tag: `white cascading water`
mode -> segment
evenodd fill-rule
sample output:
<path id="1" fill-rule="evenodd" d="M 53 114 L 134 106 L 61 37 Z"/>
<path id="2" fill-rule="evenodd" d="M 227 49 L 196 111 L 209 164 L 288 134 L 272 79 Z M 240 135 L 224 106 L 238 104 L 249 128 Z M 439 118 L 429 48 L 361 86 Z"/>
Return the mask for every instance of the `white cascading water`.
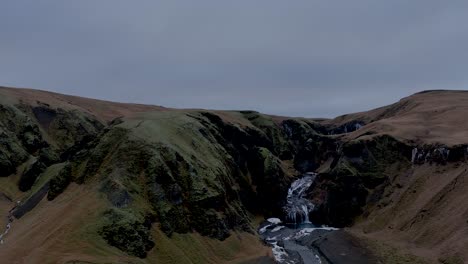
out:
<path id="1" fill-rule="evenodd" d="M 264 223 L 262 223 L 259 229 L 259 233 L 266 243 L 271 246 L 276 263 L 283 264 L 304 263 L 321 264 L 324 259 L 316 249 L 308 247 L 305 242 L 299 241 L 304 238 L 307 241 L 306 237 L 314 235 L 312 233 L 319 230 L 323 234 L 337 230 L 336 228 L 324 226 L 318 227 L 312 224 L 309 219 L 309 213 L 314 210 L 314 203 L 305 198 L 307 190 L 311 187 L 315 180 L 317 175 L 316 173 L 306 173 L 303 177 L 293 182 L 289 188 L 286 203 L 284 210 L 286 214 L 286 223 L 282 223 L 281 219 L 275 218 L 270 218 Z M 310 237 L 315 241 L 318 237 Z"/>
<path id="2" fill-rule="evenodd" d="M 293 182 L 290 187 L 288 191 L 287 199 L 287 203 L 284 209 L 287 215 L 288 220 L 295 224 L 306 223 L 310 223 L 309 218 L 309 214 L 314 208 L 314 204 L 305 198 L 304 197 L 305 193 L 310 187 L 313 183 L 316 177 L 316 173 L 308 173 L 303 177 Z"/>

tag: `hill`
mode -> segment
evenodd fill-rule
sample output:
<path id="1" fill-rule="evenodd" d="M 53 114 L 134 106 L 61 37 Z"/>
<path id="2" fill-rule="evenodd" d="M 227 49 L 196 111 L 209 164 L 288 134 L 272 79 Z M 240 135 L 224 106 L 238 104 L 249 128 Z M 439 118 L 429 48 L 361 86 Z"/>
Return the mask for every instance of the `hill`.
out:
<path id="1" fill-rule="evenodd" d="M 468 137 L 468 125 L 466 121 L 466 114 L 468 111 L 468 91 L 458 91 L 437 90 L 433 91 L 424 91 L 402 99 L 398 102 L 391 105 L 364 112 L 341 116 L 331 120 L 326 120 L 324 124 L 338 127 L 355 122 L 365 126 L 358 131 L 346 135 L 346 139 L 351 139 L 374 134 L 380 135 L 384 134 L 389 135 L 400 140 L 416 144 L 442 144 L 451 146 L 459 144 L 466 144 Z"/>

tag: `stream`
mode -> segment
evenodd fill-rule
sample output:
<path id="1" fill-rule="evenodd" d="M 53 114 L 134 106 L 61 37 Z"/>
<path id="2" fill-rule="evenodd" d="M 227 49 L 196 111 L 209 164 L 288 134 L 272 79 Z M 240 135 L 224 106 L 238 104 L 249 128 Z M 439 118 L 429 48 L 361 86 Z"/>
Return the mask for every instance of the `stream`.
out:
<path id="1" fill-rule="evenodd" d="M 306 192 L 314 182 L 316 175 L 315 173 L 306 173 L 303 177 L 293 182 L 290 187 L 286 199 L 286 205 L 284 208 L 286 224 L 278 218 L 270 218 L 261 224 L 258 231 L 261 237 L 266 243 L 272 247 L 274 257 L 277 263 L 284 264 L 325 264 L 330 263 L 315 248 L 306 246 L 306 244 L 312 244 L 309 242 L 320 239 L 324 234 L 338 230 L 337 228 L 324 226 L 318 227 L 309 221 L 309 213 L 314 210 L 314 204 L 304 197 Z"/>
<path id="2" fill-rule="evenodd" d="M 7 218 L 8 220 L 4 231 L 0 235 L 0 245 L 3 244 L 4 244 L 4 238 L 10 231 L 12 224 L 12 223 L 14 220 L 13 212 L 20 203 L 20 201 L 17 201 L 17 202 L 13 208 L 9 210 L 9 212 Z"/>

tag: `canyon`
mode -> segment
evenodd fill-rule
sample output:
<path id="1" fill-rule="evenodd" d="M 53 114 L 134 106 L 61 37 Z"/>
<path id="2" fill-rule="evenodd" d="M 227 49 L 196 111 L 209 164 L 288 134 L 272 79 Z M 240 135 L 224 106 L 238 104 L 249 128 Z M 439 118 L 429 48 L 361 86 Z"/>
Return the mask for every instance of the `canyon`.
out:
<path id="1" fill-rule="evenodd" d="M 464 263 L 468 258 L 468 165 L 468 92 L 442 90 L 417 93 L 391 105 L 364 112 L 345 115 L 331 119 L 272 116 L 252 111 L 231 111 L 192 109 L 174 109 L 157 106 L 109 102 L 36 90 L 0 87 L 0 223 L 1 229 L 0 259 L 6 263 L 271 263 L 285 254 L 300 256 L 296 263 L 313 258 L 337 254 L 336 260 L 328 259 L 330 263 L 340 263 L 339 251 L 363 252 L 369 263 Z M 310 224 L 298 228 L 287 224 Z"/>

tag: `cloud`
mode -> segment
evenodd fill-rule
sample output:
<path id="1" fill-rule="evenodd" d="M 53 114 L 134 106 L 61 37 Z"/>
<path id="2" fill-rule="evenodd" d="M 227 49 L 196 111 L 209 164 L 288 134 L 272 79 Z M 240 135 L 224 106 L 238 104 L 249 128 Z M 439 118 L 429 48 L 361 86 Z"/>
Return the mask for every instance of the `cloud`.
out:
<path id="1" fill-rule="evenodd" d="M 37 88 L 90 97 L 119 101 L 147 103 L 186 108 L 253 109 L 274 114 L 316 117 L 323 116 L 329 117 L 350 112 L 360 111 L 391 103 L 406 95 L 425 89 L 465 89 L 468 78 L 464 70 L 468 65 L 468 55 L 465 51 L 468 43 L 468 33 L 465 28 L 468 4 L 463 1 L 375 1 L 369 0 L 347 1 L 310 1 L 248 0 L 230 1 L 209 0 L 191 1 L 126 1 L 122 0 L 38 1 L 29 0 L 2 3 L 0 9 L 0 82 L 4 85 Z"/>

